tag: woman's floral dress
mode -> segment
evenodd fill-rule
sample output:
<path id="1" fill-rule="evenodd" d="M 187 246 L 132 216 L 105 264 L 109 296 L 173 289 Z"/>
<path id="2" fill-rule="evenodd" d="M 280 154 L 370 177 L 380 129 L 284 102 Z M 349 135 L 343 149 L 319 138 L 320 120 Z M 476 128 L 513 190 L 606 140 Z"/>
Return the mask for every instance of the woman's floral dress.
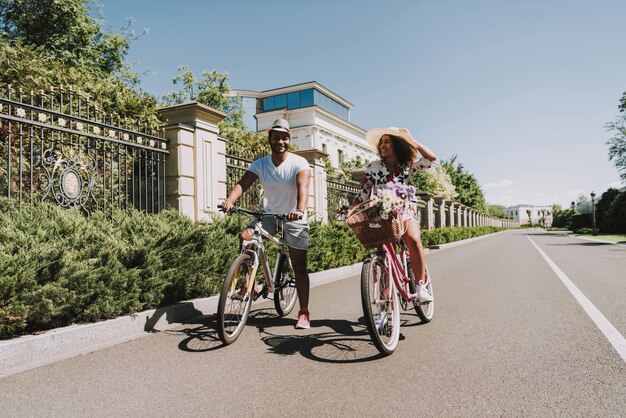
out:
<path id="1" fill-rule="evenodd" d="M 376 192 L 378 187 L 384 187 L 388 182 L 401 183 L 405 185 L 409 185 L 410 179 L 415 172 L 432 167 L 432 162 L 423 157 L 413 162 L 408 162 L 402 165 L 397 166 L 393 173 L 389 173 L 386 167 L 381 160 L 370 163 L 366 169 L 365 175 L 362 181 L 360 191 L 351 204 L 356 205 L 370 199 L 371 194 Z M 407 202 L 407 209 L 402 216 L 403 220 L 413 219 L 417 219 L 417 212 L 415 202 Z"/>

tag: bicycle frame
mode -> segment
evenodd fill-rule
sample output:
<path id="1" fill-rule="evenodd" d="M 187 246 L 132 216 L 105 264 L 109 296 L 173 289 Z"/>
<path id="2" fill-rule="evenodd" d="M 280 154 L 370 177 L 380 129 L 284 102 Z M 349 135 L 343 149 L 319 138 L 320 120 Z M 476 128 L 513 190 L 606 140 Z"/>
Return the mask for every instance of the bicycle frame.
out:
<path id="1" fill-rule="evenodd" d="M 398 254 L 396 253 L 393 242 L 382 244 L 381 248 L 386 254 L 385 263 L 390 276 L 394 279 L 392 281 L 395 287 L 399 292 L 403 299 L 409 302 L 414 302 L 417 297 L 417 294 L 411 294 L 406 292 L 404 284 L 410 282 L 410 279 L 407 274 L 407 267 L 408 269 L 407 258 L 408 250 L 404 249 Z M 389 286 L 390 292 L 392 291 L 392 286 Z M 386 296 L 391 297 L 391 294 Z"/>
<path id="2" fill-rule="evenodd" d="M 283 240 L 281 235 L 281 239 L 276 238 L 263 229 L 260 218 L 255 224 L 253 228 L 253 238 L 250 240 L 242 240 L 241 253 L 249 254 L 253 261 L 252 266 L 253 270 L 250 276 L 250 280 L 254 282 L 259 263 L 262 266 L 265 278 L 266 291 L 271 293 L 276 290 L 274 284 L 278 282 L 285 262 L 291 264 L 288 247 Z M 273 275 L 269 263 L 266 253 L 264 239 L 272 242 L 277 248 L 277 253 Z M 280 288 L 285 287 L 289 283 L 283 283 Z M 256 298 L 261 295 L 256 295 L 255 300 Z"/>

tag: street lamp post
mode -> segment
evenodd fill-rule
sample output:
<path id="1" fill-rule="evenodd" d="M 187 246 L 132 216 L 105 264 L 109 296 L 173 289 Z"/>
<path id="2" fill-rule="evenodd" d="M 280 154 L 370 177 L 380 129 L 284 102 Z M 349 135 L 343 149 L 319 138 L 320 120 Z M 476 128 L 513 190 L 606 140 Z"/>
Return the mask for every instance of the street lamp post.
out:
<path id="1" fill-rule="evenodd" d="M 590 195 L 591 196 L 592 206 L 592 216 L 593 234 L 594 236 L 597 235 L 596 221 L 595 210 L 595 193 L 592 191 Z"/>

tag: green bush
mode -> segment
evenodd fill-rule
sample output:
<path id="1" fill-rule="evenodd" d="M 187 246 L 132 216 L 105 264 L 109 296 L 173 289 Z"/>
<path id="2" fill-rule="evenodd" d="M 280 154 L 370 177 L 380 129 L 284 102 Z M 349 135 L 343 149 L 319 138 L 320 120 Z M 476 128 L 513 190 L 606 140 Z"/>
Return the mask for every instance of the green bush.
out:
<path id="1" fill-rule="evenodd" d="M 577 231 L 584 228 L 593 228 L 593 216 L 590 212 L 589 214 L 582 214 L 576 215 L 571 218 L 571 225 L 570 227 L 572 231 Z"/>
<path id="2" fill-rule="evenodd" d="M 572 225 L 572 218 L 577 215 L 576 210 L 572 208 L 565 210 L 559 210 L 555 211 L 552 224 L 552 227 L 557 228 L 564 228 L 571 231 Z"/>
<path id="3" fill-rule="evenodd" d="M 626 233 L 626 192 L 622 192 L 618 195 L 617 195 L 611 204 L 608 212 L 609 226 L 611 232 L 618 233 Z"/>
<path id="4" fill-rule="evenodd" d="M 156 307 L 168 303 L 215 293 L 220 287 L 228 265 L 224 260 L 234 258 L 238 250 L 238 239 L 235 232 L 240 230 L 245 220 L 237 217 L 217 218 L 212 223 L 196 225 L 175 211 L 167 210 L 158 215 L 147 215 L 134 210 L 113 212 L 112 217 L 99 212 L 87 218 L 75 210 L 64 210 L 51 205 L 16 205 L 5 199 L 0 199 L 0 339 L 20 333 L 52 328 L 78 322 L 89 322 Z"/>
<path id="5" fill-rule="evenodd" d="M 250 220 L 244 216 L 213 216 L 212 222 L 197 225 L 176 211 L 166 210 L 155 216 L 132 210 L 115 210 L 109 213 L 97 212 L 86 219 L 78 210 L 65 210 L 50 204 L 18 204 L 5 198 L 0 198 L 0 339 L 77 323 L 93 322 L 193 298 L 206 296 L 218 293 L 231 260 L 235 258 L 239 250 L 238 234 Z M 313 272 L 352 264 L 361 260 L 369 251 L 362 247 L 350 229 L 342 222 L 323 223 L 315 221 L 310 223 L 311 233 L 308 270 Z M 494 232 L 500 229 L 491 227 L 433 229 L 421 232 L 424 245 L 435 245 Z M 269 246 L 271 259 L 275 256 L 275 247 Z"/>
<path id="6" fill-rule="evenodd" d="M 611 220 L 609 216 L 609 211 L 613 203 L 616 198 L 620 193 L 617 189 L 610 188 L 603 193 L 600 199 L 596 205 L 596 215 L 597 227 L 600 231 L 607 232 L 611 232 Z"/>

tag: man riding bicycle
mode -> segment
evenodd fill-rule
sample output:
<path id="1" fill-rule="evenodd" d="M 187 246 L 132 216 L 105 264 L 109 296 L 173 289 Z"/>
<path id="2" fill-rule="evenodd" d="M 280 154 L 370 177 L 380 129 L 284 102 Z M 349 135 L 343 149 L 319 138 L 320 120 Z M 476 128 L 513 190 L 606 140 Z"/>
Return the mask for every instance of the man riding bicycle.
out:
<path id="1" fill-rule="evenodd" d="M 289 253 L 293 267 L 300 308 L 295 329 L 306 329 L 310 327 L 310 319 L 308 307 L 309 291 L 309 278 L 307 270 L 307 257 L 309 230 L 306 211 L 311 174 L 308 162 L 303 158 L 288 151 L 291 138 L 288 121 L 277 118 L 268 132 L 268 142 L 272 153 L 256 160 L 252 163 L 239 181 L 232 189 L 227 198 L 222 204 L 222 209 L 227 212 L 232 209 L 239 198 L 258 178 L 261 183 L 267 203 L 262 211 L 267 212 L 286 214 L 288 219 L 283 223 L 284 237 L 289 249 Z M 263 229 L 274 235 L 279 228 L 274 218 L 263 218 Z M 243 240 L 251 240 L 254 232 L 252 227 L 248 226 L 240 235 Z"/>

